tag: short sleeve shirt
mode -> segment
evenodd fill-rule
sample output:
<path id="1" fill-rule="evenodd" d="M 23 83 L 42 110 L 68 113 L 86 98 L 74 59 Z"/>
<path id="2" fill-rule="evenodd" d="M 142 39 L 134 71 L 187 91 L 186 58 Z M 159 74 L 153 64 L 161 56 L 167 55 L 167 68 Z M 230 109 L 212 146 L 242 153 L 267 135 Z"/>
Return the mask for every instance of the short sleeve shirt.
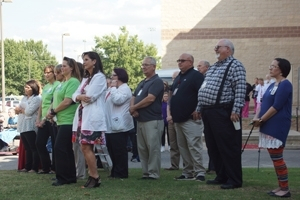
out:
<path id="1" fill-rule="evenodd" d="M 72 94 L 76 91 L 80 84 L 79 80 L 73 77 L 70 78 L 70 79 L 62 83 L 61 85 L 57 86 L 54 92 L 53 99 L 53 108 L 55 109 L 65 98 L 69 98 L 72 99 Z M 73 124 L 73 120 L 78 104 L 72 104 L 67 107 L 67 108 L 63 110 L 58 112 L 56 116 L 57 118 L 57 124 L 60 125 L 69 125 Z"/>
<path id="2" fill-rule="evenodd" d="M 55 90 L 55 89 L 59 84 L 60 82 L 58 81 L 56 81 L 51 84 L 49 83 L 44 86 L 42 94 L 42 119 L 46 117 L 48 111 L 52 102 L 53 94 Z"/>
<path id="3" fill-rule="evenodd" d="M 159 78 L 157 74 L 156 74 L 148 80 L 144 80 L 140 82 L 135 91 L 133 95 L 135 97 L 135 101 L 134 103 L 136 104 L 141 101 L 149 95 L 147 94 L 151 94 L 156 97 L 155 101 L 148 106 L 140 109 L 138 109 L 139 115 L 136 119 L 138 121 L 143 122 L 155 120 L 162 120 L 162 112 L 161 110 L 164 87 L 162 79 Z"/>

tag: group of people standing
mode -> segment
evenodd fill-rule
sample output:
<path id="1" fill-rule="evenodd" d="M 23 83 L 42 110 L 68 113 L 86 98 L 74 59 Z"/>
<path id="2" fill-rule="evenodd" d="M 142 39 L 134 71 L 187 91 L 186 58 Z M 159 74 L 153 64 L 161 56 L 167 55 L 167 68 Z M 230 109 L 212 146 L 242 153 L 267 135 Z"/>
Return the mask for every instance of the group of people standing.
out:
<path id="1" fill-rule="evenodd" d="M 48 84 L 44 86 L 42 94 L 41 93 L 42 88 L 37 80 L 31 80 L 25 83 L 25 95 L 21 102 L 20 106 L 15 109 L 19 116 L 18 130 L 21 134 L 21 138 L 26 151 L 26 163 L 24 168 L 19 170 L 19 172 L 35 172 L 39 174 L 44 174 L 55 173 L 56 177 L 51 185 L 58 186 L 77 182 L 77 178 L 84 178 L 86 171 L 85 166 L 88 165 L 89 177 L 83 188 L 99 187 L 101 183 L 97 168 L 94 147 L 95 144 L 107 144 L 113 163 L 113 168 L 111 172 L 111 177 L 122 178 L 127 178 L 128 174 L 127 151 L 126 152 L 127 137 L 126 133 L 133 128 L 133 120 L 129 113 L 129 107 L 131 96 L 131 91 L 127 84 L 128 80 L 128 76 L 125 70 L 120 68 L 115 68 L 111 76 L 112 80 L 110 88 L 107 90 L 106 78 L 104 74 L 101 60 L 99 56 L 96 52 L 86 52 L 82 54 L 83 62 L 83 66 L 72 58 L 64 57 L 61 65 L 55 66 L 47 66 L 44 70 L 44 74 Z M 52 163 L 46 148 L 46 142 L 51 135 L 53 149 L 52 156 Z M 73 148 L 78 147 L 77 143 L 81 147 L 74 153 Z M 42 168 L 39 172 L 39 164 L 41 163 Z"/>
<path id="2" fill-rule="evenodd" d="M 34 79 L 25 83 L 25 95 L 20 105 L 16 110 L 19 114 L 19 128 L 26 151 L 26 167 L 23 171 L 38 171 L 39 158 L 41 158 L 43 168 L 40 173 L 48 173 L 55 169 L 56 179 L 52 184 L 57 186 L 76 182 L 76 169 L 74 155 L 72 147 L 72 140 L 79 143 L 88 167 L 90 176 L 83 188 L 98 187 L 101 182 L 96 166 L 96 161 L 93 149 L 93 144 L 106 144 L 108 148 L 113 164 L 110 176 L 114 178 L 128 178 L 128 156 L 126 148 L 128 132 L 134 128 L 133 117 L 136 121 L 137 145 L 142 168 L 142 179 L 153 180 L 160 178 L 161 160 L 161 148 L 163 131 L 166 126 L 165 117 L 169 127 L 171 159 L 171 165 L 170 170 L 179 169 L 179 158 L 172 159 L 175 154 L 175 142 L 183 161 L 183 171 L 175 180 L 190 180 L 205 181 L 205 169 L 203 165 L 202 148 L 202 132 L 204 134 L 209 156 L 216 173 L 216 178 L 205 182 L 212 185 L 220 184 L 222 189 L 232 189 L 241 187 L 243 182 L 241 159 L 242 129 L 236 124 L 241 125 L 241 117 L 242 109 L 245 103 L 246 89 L 246 72 L 242 63 L 233 57 L 234 51 L 234 45 L 230 40 L 221 39 L 214 48 L 217 62 L 209 67 L 209 62 L 201 61 L 198 65 L 200 73 L 194 69 L 194 57 L 184 52 L 177 61 L 179 70 L 170 89 L 166 112 L 163 117 L 162 109 L 164 90 L 164 84 L 155 72 L 156 68 L 156 60 L 149 56 L 145 57 L 141 66 L 145 79 L 140 82 L 132 94 L 128 84 L 128 75 L 124 69 L 116 68 L 112 71 L 110 86 L 107 90 L 107 84 L 99 54 L 92 52 L 82 53 L 84 73 L 80 73 L 80 69 L 74 59 L 65 57 L 61 66 L 62 80 L 48 80 L 49 84 L 44 87 L 42 100 L 39 95 L 41 88 Z M 254 125 L 259 126 L 261 131 L 260 146 L 268 149 L 276 170 L 279 187 L 269 192 L 270 196 L 290 196 L 287 175 L 287 170 L 282 155 L 291 120 L 292 90 L 292 85 L 286 78 L 290 71 L 290 64 L 286 59 L 276 58 L 270 66 L 270 76 L 276 80 L 270 85 L 262 97 L 261 107 L 254 119 Z M 46 136 L 53 136 L 54 150 L 52 167 L 44 148 L 45 138 L 38 135 L 47 132 Z M 52 74 L 58 77 L 60 72 L 54 72 L 52 68 L 45 68 L 45 76 Z"/>
<path id="3" fill-rule="evenodd" d="M 181 175 L 174 179 L 179 180 L 190 180 L 205 181 L 205 172 L 202 159 L 202 143 L 201 136 L 203 130 L 209 156 L 216 172 L 216 178 L 205 182 L 210 185 L 221 185 L 221 189 L 232 189 L 242 187 L 243 182 L 242 175 L 241 153 L 242 137 L 241 122 L 242 112 L 245 102 L 245 97 L 247 93 L 246 72 L 242 63 L 233 57 L 234 51 L 234 45 L 230 40 L 221 39 L 214 48 L 218 61 L 207 69 L 205 76 L 193 69 L 194 57 L 189 54 L 183 53 L 177 61 L 180 72 L 174 80 L 170 90 L 170 99 L 168 105 L 167 120 L 170 125 L 174 125 L 178 147 L 183 160 L 183 170 Z M 275 167 L 279 187 L 267 193 L 271 196 L 282 197 L 290 197 L 287 175 L 287 168 L 283 159 L 282 154 L 291 123 L 292 89 L 292 85 L 286 78 L 291 68 L 289 61 L 281 58 L 276 58 L 269 67 L 270 75 L 275 81 L 269 85 L 261 99 L 261 106 L 253 120 L 254 126 L 260 126 L 260 147 L 267 148 Z M 158 179 L 160 175 L 160 164 L 159 147 L 162 131 L 160 127 L 163 127 L 161 116 L 156 114 L 159 110 L 159 105 L 163 92 L 162 84 L 155 72 L 155 62 L 151 57 L 143 60 L 142 69 L 146 77 L 138 86 L 133 96 L 130 112 L 138 121 L 137 136 L 143 171 L 142 179 Z M 171 166 L 168 170 L 175 170 L 179 168 L 173 161 L 171 153 Z M 199 72 L 202 67 L 199 62 Z M 170 140 L 171 148 L 172 154 L 172 144 Z M 284 123 L 279 123 L 280 119 Z"/>

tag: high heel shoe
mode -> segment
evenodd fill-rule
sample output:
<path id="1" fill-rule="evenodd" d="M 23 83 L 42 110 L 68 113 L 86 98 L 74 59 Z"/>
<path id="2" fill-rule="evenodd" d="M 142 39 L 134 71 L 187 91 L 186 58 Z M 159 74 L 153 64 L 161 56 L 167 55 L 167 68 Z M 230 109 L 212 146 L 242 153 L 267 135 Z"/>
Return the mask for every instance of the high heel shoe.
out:
<path id="1" fill-rule="evenodd" d="M 89 176 L 87 181 L 84 186 L 80 187 L 83 188 L 95 188 L 100 186 L 101 182 L 101 180 L 99 183 L 99 176 L 98 178 L 94 178 L 90 176 Z"/>

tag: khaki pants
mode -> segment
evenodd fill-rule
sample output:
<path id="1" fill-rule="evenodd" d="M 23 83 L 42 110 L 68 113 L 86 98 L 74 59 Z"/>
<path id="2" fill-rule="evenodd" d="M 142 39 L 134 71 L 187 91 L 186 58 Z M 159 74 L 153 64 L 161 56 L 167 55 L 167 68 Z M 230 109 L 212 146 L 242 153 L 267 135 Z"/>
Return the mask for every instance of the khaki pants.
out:
<path id="1" fill-rule="evenodd" d="M 202 120 L 196 122 L 196 121 L 189 119 L 188 121 L 180 123 L 175 123 L 175 127 L 177 135 L 177 140 L 179 148 L 179 150 L 183 160 L 183 170 L 182 175 L 189 177 L 205 176 L 205 169 L 203 165 L 203 160 L 202 153 L 203 143 L 201 138 L 204 126 Z"/>
<path id="2" fill-rule="evenodd" d="M 174 123 L 168 123 L 169 134 L 170 148 L 170 153 L 171 167 L 175 169 L 179 169 L 180 157 L 179 147 L 178 146 L 176 132 L 174 125 Z"/>
<path id="3" fill-rule="evenodd" d="M 152 120 L 154 121 L 142 122 L 137 122 L 137 142 L 139 157 L 141 162 L 143 174 L 143 177 L 147 177 L 158 178 L 160 177 L 161 159 L 161 154 L 160 150 L 161 146 L 161 140 L 164 126 L 163 121 L 164 120 Z"/>

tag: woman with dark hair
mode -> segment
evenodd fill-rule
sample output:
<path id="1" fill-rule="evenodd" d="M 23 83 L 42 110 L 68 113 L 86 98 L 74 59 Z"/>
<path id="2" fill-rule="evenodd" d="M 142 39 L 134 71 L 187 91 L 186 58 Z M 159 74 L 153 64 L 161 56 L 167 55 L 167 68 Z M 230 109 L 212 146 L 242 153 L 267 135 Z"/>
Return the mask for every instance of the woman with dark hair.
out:
<path id="1" fill-rule="evenodd" d="M 54 147 L 55 155 L 55 159 L 56 181 L 51 184 L 54 186 L 58 186 L 77 182 L 76 177 L 76 171 L 75 164 L 74 155 L 72 147 L 72 128 L 73 120 L 76 109 L 78 105 L 73 102 L 72 97 L 73 94 L 76 90 L 80 83 L 81 78 L 79 69 L 75 60 L 71 58 L 64 57 L 61 69 L 61 72 L 64 77 L 64 81 L 58 86 L 56 88 L 53 95 L 53 99 L 52 108 L 50 112 L 46 117 L 50 119 L 55 119 L 57 124 L 58 130 L 56 138 Z"/>
<path id="2" fill-rule="evenodd" d="M 110 176 L 113 178 L 128 178 L 128 164 L 127 141 L 127 137 L 130 130 L 134 128 L 133 119 L 129 112 L 130 100 L 132 96 L 132 92 L 127 84 L 128 80 L 128 74 L 124 69 L 120 68 L 115 68 L 112 73 L 111 78 L 112 80 L 111 85 L 107 92 L 105 100 L 106 111 L 107 133 L 106 131 L 107 146 L 113 165 Z"/>
<path id="3" fill-rule="evenodd" d="M 93 149 L 94 145 L 99 143 L 101 140 L 103 144 L 105 140 L 104 130 L 106 132 L 105 114 L 105 110 L 104 103 L 106 87 L 106 80 L 105 76 L 103 72 L 103 67 L 99 55 L 95 52 L 85 52 L 82 54 L 84 70 L 84 77 L 80 85 L 72 96 L 73 101 L 80 103 L 76 111 L 75 116 L 73 122 L 73 142 L 77 141 L 81 144 L 81 148 L 88 166 L 89 172 L 89 177 L 85 185 L 81 188 L 88 188 L 99 187 L 101 183 L 100 177 L 97 171 L 96 160 Z"/>
<path id="4" fill-rule="evenodd" d="M 54 173 L 50 170 L 55 171 L 54 158 L 54 154 L 52 154 L 52 166 L 49 154 L 49 153 L 46 147 L 47 142 L 49 137 L 51 137 L 52 148 L 53 147 L 55 143 L 55 138 L 53 132 L 53 123 L 50 122 L 46 117 L 51 106 L 53 97 L 53 93 L 55 89 L 59 84 L 54 74 L 54 67 L 53 65 L 49 65 L 44 68 L 44 74 L 45 78 L 48 83 L 43 87 L 42 94 L 42 102 L 39 108 L 38 115 L 36 119 L 36 126 L 38 127 L 38 131 L 36 139 L 36 143 L 37 151 L 38 151 L 42 166 L 42 170 L 37 173 L 39 174 L 43 174 Z"/>
<path id="5" fill-rule="evenodd" d="M 15 108 L 16 113 L 19 114 L 18 119 L 17 129 L 21 136 L 21 139 L 25 148 L 26 153 L 25 154 L 26 160 L 25 167 L 18 172 L 38 172 L 39 161 L 39 157 L 37 149 L 35 144 L 36 138 L 37 127 L 35 125 L 36 120 L 38 113 L 38 111 L 41 101 L 40 95 L 41 87 L 38 81 L 34 80 L 30 80 L 26 82 L 24 89 L 25 94 L 20 103 L 19 107 Z"/>
<path id="6" fill-rule="evenodd" d="M 291 124 L 292 94 L 293 90 L 292 85 L 286 78 L 291 70 L 291 66 L 288 60 L 280 58 L 275 58 L 272 62 L 269 68 L 270 70 L 270 76 L 276 79 L 276 81 L 270 85 L 264 94 L 260 110 L 258 114 L 253 121 L 255 126 L 260 128 L 259 147 L 267 149 L 273 162 L 278 181 L 278 188 L 277 188 L 267 193 L 271 196 L 284 197 L 290 197 L 291 195 L 288 183 L 288 172 L 286 164 L 283 158 L 283 152 Z"/>

